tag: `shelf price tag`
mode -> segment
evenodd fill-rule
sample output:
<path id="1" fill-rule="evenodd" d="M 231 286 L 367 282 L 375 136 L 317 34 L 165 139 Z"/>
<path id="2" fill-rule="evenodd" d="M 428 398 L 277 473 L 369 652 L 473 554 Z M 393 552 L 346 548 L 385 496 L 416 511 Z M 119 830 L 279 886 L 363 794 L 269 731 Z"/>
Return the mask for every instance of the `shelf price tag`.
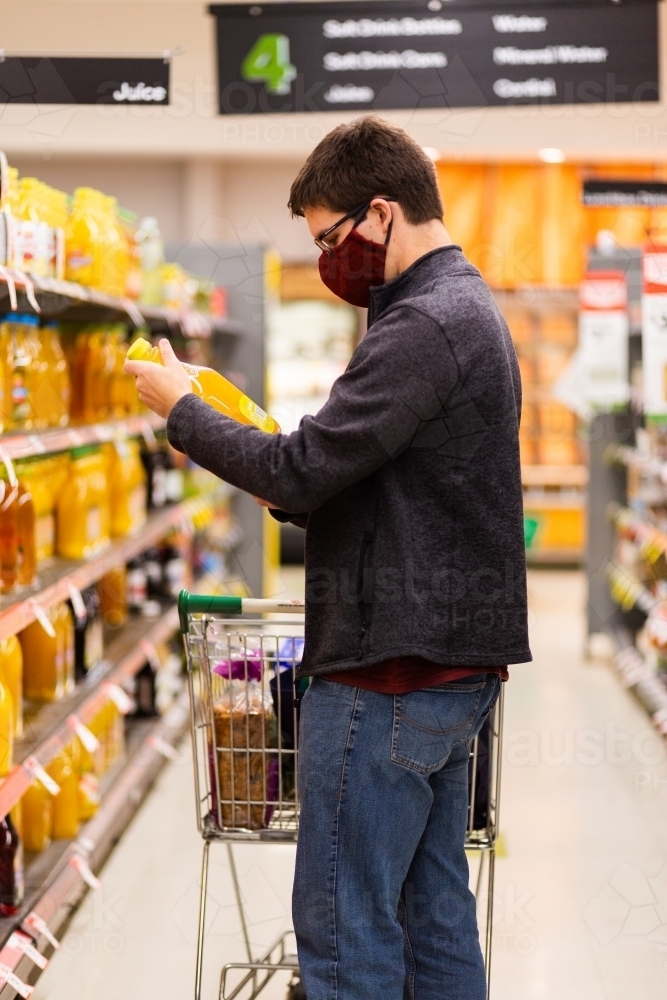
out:
<path id="1" fill-rule="evenodd" d="M 55 629 L 48 616 L 45 610 L 38 602 L 31 598 L 28 603 L 31 608 L 36 619 L 50 638 L 55 638 L 56 634 Z"/>
<path id="2" fill-rule="evenodd" d="M 23 766 L 26 771 L 31 778 L 40 782 L 49 793 L 53 796 L 57 795 L 60 791 L 60 787 L 52 777 L 48 773 L 34 756 L 30 756 L 24 761 Z"/>
<path id="3" fill-rule="evenodd" d="M 0 964 L 0 981 L 10 986 L 23 998 L 29 998 L 34 991 L 33 987 L 26 984 L 20 979 L 4 964 Z"/>
<path id="4" fill-rule="evenodd" d="M 146 739 L 146 743 L 153 749 L 169 760 L 176 761 L 181 761 L 181 754 L 169 743 L 157 735 L 151 734 Z"/>
<path id="5" fill-rule="evenodd" d="M 74 613 L 78 621 L 84 621 L 87 617 L 86 609 L 81 592 L 71 581 L 68 585 L 68 590 Z"/>
<path id="6" fill-rule="evenodd" d="M 76 715 L 70 715 L 67 719 L 67 724 L 78 737 L 86 750 L 90 753 L 95 753 L 100 747 L 100 742 L 90 729 L 87 728 Z"/>
<path id="7" fill-rule="evenodd" d="M 69 864 L 74 870 L 78 872 L 89 887 L 94 890 L 98 890 L 102 885 L 101 881 L 94 875 L 85 859 L 79 854 L 74 854 L 69 860 Z"/>
<path id="8" fill-rule="evenodd" d="M 39 968 L 43 970 L 48 966 L 48 959 L 38 951 L 33 944 L 31 938 L 25 934 L 20 932 L 13 932 L 7 943 L 7 946 L 24 954 Z"/>
<path id="9" fill-rule="evenodd" d="M 124 689 L 120 685 L 109 682 L 104 682 L 102 687 L 121 714 L 125 715 L 132 711 L 135 706 L 133 701 Z"/>
<path id="10" fill-rule="evenodd" d="M 25 931 L 36 938 L 40 935 L 44 937 L 55 950 L 59 950 L 61 946 L 60 943 L 51 931 L 43 918 L 38 915 L 35 911 L 31 911 L 23 922 L 22 927 Z"/>

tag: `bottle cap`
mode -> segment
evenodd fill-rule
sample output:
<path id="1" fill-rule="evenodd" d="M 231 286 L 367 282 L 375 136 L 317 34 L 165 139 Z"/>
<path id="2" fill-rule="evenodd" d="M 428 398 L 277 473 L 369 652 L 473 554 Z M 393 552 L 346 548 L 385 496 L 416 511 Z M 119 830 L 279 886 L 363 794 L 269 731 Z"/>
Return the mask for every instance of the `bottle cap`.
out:
<path id="1" fill-rule="evenodd" d="M 126 356 L 127 360 L 144 360 L 153 349 L 150 343 L 143 338 L 140 337 L 132 343 L 128 349 Z"/>

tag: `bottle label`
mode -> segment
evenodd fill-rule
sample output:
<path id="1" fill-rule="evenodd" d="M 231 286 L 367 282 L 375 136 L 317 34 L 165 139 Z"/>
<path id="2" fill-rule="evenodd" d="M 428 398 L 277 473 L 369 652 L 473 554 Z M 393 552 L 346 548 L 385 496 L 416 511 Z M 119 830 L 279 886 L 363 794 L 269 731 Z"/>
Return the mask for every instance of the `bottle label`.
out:
<path id="1" fill-rule="evenodd" d="M 250 399 L 247 395 L 242 395 L 239 401 L 239 408 L 244 416 L 253 424 L 263 431 L 267 431 L 271 429 L 273 422 L 266 412 Z"/>
<path id="2" fill-rule="evenodd" d="M 66 257 L 67 269 L 71 271 L 76 271 L 88 267 L 93 264 L 94 258 L 81 247 L 72 246 L 68 248 Z"/>
<path id="3" fill-rule="evenodd" d="M 93 543 L 99 540 L 101 536 L 101 509 L 97 506 L 92 506 L 87 509 L 86 516 L 86 539 L 88 543 Z"/>
<path id="4" fill-rule="evenodd" d="M 29 392 L 22 374 L 14 372 L 11 385 L 11 402 L 12 420 L 15 422 L 20 422 L 29 418 L 31 414 L 31 410 L 29 396 Z M 14 359 L 14 366 L 18 365 L 25 366 L 29 365 L 29 358 L 24 357 Z"/>
<path id="5" fill-rule="evenodd" d="M 99 662 L 103 659 L 103 628 L 101 618 L 95 618 L 87 624 L 85 635 L 85 655 L 86 667 L 89 671 Z"/>

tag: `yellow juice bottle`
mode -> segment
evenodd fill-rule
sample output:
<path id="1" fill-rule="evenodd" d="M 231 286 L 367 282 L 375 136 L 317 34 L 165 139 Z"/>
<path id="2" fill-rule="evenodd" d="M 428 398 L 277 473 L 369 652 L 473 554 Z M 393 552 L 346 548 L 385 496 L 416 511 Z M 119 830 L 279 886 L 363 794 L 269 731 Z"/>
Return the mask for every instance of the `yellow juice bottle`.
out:
<path id="1" fill-rule="evenodd" d="M 11 771 L 13 760 L 14 726 L 14 709 L 9 688 L 4 683 L 0 683 L 0 776 L 6 775 Z"/>
<path id="2" fill-rule="evenodd" d="M 37 178 L 25 177 L 18 181 L 18 196 L 14 210 L 16 220 L 15 251 L 14 255 L 15 265 L 19 270 L 41 276 L 48 275 L 49 257 L 49 227 L 44 218 L 44 185 Z"/>
<path id="3" fill-rule="evenodd" d="M 88 558 L 103 549 L 110 541 L 109 524 L 110 519 L 105 460 L 97 446 L 85 446 L 72 451 L 68 478 L 59 495 L 56 514 L 57 536 L 57 550 L 60 555 L 72 559 Z"/>
<path id="4" fill-rule="evenodd" d="M 47 765 L 46 769 L 48 773 L 60 787 L 60 791 L 53 799 L 53 806 L 51 835 L 52 839 L 73 839 L 78 835 L 79 821 L 78 774 L 77 761 L 78 755 L 75 751 L 74 745 L 70 744 Z"/>
<path id="5" fill-rule="evenodd" d="M 111 570 L 101 578 L 97 585 L 97 589 L 100 600 L 100 606 L 103 619 L 106 624 L 112 627 L 119 627 L 125 622 L 127 615 L 126 586 L 126 567 L 122 565 Z"/>
<path id="6" fill-rule="evenodd" d="M 14 733 L 17 738 L 21 736 L 23 731 L 23 655 L 21 646 L 17 636 L 10 636 L 0 642 L 0 681 L 6 688 L 11 696 L 14 714 L 13 719 Z"/>
<path id="7" fill-rule="evenodd" d="M 23 655 L 23 695 L 28 699 L 40 702 L 50 702 L 62 698 L 64 692 L 63 679 L 63 650 L 62 641 L 56 628 L 58 613 L 58 607 L 47 609 L 46 613 L 53 628 L 54 634 L 50 636 L 38 621 L 33 622 L 20 632 L 18 637 L 21 644 Z"/>
<path id="8" fill-rule="evenodd" d="M 238 388 L 217 372 L 210 368 L 190 365 L 184 362 L 183 366 L 190 378 L 192 391 L 215 409 L 227 416 L 245 425 L 253 425 L 268 433 L 280 433 L 280 428 L 276 421 L 271 417 Z M 161 356 L 159 347 L 153 347 L 144 338 L 137 338 L 129 348 L 127 354 L 128 360 L 147 361 L 162 364 Z"/>
<path id="9" fill-rule="evenodd" d="M 85 822 L 92 818 L 98 810 L 100 802 L 100 788 L 98 778 L 90 771 L 85 771 L 79 774 L 78 781 L 79 818 L 81 822 Z"/>
<path id="10" fill-rule="evenodd" d="M 140 456 L 140 446 L 136 440 L 119 440 L 105 447 L 108 458 L 109 473 L 108 477 L 111 514 L 111 533 L 113 537 L 120 537 L 141 527 L 146 522 L 146 475 Z"/>
<path id="11" fill-rule="evenodd" d="M 40 329 L 41 355 L 40 372 L 35 391 L 35 410 L 39 414 L 44 426 L 65 426 L 69 419 L 69 409 L 70 391 L 68 367 L 58 335 L 57 324 L 49 323 Z"/>
<path id="12" fill-rule="evenodd" d="M 3 335 L 0 340 L 3 356 L 3 364 L 5 381 L 3 394 L 4 404 L 5 426 L 10 429 L 19 430 L 29 430 L 35 426 L 34 394 L 38 371 L 39 342 L 35 336 L 35 330 L 38 323 L 38 317 L 16 313 L 8 313 L 2 323 Z"/>
<path id="13" fill-rule="evenodd" d="M 39 852 L 43 850 L 49 845 L 51 832 L 53 812 L 53 797 L 39 781 L 33 781 L 21 799 L 24 849 L 31 852 Z"/>
<path id="14" fill-rule="evenodd" d="M 75 682 L 74 630 L 72 616 L 67 604 L 63 603 L 58 606 L 56 628 L 59 633 L 59 641 L 61 653 L 62 673 L 62 681 L 65 694 L 69 694 L 74 690 Z"/>
<path id="15" fill-rule="evenodd" d="M 68 280 L 97 288 L 102 288 L 104 241 L 103 226 L 104 222 L 99 203 L 100 193 L 93 189 L 84 187 L 75 190 L 66 229 L 65 242 L 65 275 Z"/>
<path id="16" fill-rule="evenodd" d="M 17 510 L 18 551 L 17 572 L 17 583 L 21 586 L 29 586 L 34 582 L 36 575 L 36 519 L 33 499 L 28 485 L 19 481 L 18 485 Z"/>

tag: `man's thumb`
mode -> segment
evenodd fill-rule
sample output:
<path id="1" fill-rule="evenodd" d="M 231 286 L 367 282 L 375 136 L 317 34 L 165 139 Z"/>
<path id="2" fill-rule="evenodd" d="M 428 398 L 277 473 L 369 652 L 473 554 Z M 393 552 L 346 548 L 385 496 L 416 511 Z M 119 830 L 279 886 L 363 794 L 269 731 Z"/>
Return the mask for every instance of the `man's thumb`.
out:
<path id="1" fill-rule="evenodd" d="M 172 367 L 175 365 L 180 363 L 174 352 L 170 342 L 165 338 L 160 340 L 159 344 L 161 356 L 165 367 Z"/>

